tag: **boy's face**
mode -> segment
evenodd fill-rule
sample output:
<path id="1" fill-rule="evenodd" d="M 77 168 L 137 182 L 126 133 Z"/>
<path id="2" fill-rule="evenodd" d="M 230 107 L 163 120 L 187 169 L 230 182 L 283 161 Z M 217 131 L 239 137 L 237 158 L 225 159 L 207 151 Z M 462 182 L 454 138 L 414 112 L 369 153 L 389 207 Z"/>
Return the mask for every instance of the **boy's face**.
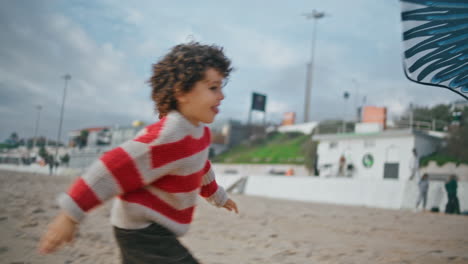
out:
<path id="1" fill-rule="evenodd" d="M 222 92 L 222 87 L 224 78 L 217 70 L 210 68 L 205 71 L 205 78 L 195 83 L 195 84 L 191 91 L 177 97 L 179 112 L 193 124 L 198 127 L 199 122 L 208 123 L 213 123 L 215 116 L 219 111 L 220 101 L 224 99 L 224 95 Z"/>

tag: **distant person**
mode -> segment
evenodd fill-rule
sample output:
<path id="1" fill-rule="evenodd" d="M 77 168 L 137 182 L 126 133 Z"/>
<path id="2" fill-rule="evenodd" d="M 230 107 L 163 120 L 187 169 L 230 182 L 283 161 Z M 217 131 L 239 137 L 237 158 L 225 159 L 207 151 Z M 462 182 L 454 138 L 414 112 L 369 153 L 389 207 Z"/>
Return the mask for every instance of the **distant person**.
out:
<path id="1" fill-rule="evenodd" d="M 429 185 L 429 178 L 427 173 L 421 177 L 421 178 L 418 184 L 419 190 L 419 195 L 416 204 L 416 209 L 418 208 L 421 203 L 422 203 L 422 209 L 425 210 L 426 210 L 427 197 L 428 193 Z"/>
<path id="2" fill-rule="evenodd" d="M 459 201 L 457 195 L 457 187 L 458 187 L 456 175 L 451 175 L 449 179 L 445 185 L 445 189 L 447 193 L 448 199 L 446 206 L 445 212 L 448 214 L 460 214 L 460 210 Z"/>
<path id="3" fill-rule="evenodd" d="M 49 155 L 47 158 L 47 162 L 49 169 L 49 175 L 52 175 L 53 174 L 53 170 L 55 165 L 54 158 L 52 155 Z"/>
<path id="4" fill-rule="evenodd" d="M 409 179 L 411 180 L 416 179 L 414 180 L 418 180 L 420 176 L 419 171 L 419 159 L 418 154 L 416 148 L 413 148 L 412 153 L 412 157 L 411 157 L 409 165 L 411 174 Z"/>
<path id="5" fill-rule="evenodd" d="M 158 110 L 160 120 L 144 129 L 132 140 L 125 142 L 121 146 L 107 152 L 86 171 L 59 200 L 61 211 L 52 222 L 39 243 L 39 251 L 44 254 L 53 252 L 67 242 L 72 241 L 78 225 L 84 218 L 87 212 L 115 196 L 111 217 L 115 237 L 119 246 L 123 263 L 199 263 L 185 247 L 179 242 L 178 237 L 186 233 L 192 220 L 198 194 L 214 205 L 238 213 L 237 204 L 229 198 L 223 188 L 216 183 L 215 175 L 207 158 L 210 144 L 210 130 L 205 124 L 212 123 L 219 110 L 219 106 L 224 97 L 222 88 L 231 71 L 230 60 L 224 56 L 223 48 L 191 42 L 175 46 L 169 53 L 153 66 L 153 75 L 150 80 L 152 91 L 152 98 Z"/>
<path id="6" fill-rule="evenodd" d="M 339 174 L 340 176 L 344 176 L 345 172 L 346 159 L 343 154 L 342 156 L 341 154 L 339 161 Z"/>

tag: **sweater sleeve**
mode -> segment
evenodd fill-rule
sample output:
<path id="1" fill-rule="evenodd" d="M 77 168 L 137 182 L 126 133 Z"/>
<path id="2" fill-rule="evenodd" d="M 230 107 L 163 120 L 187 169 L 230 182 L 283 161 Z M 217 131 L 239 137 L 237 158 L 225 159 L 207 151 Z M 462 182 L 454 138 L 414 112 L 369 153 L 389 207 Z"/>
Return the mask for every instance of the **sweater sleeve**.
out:
<path id="1" fill-rule="evenodd" d="M 214 172 L 211 167 L 211 163 L 209 162 L 208 162 L 210 167 L 207 173 L 203 176 L 201 189 L 200 194 L 203 197 L 209 202 L 219 207 L 223 206 L 226 202 L 228 199 L 227 195 L 223 187 L 218 185 L 216 181 Z"/>
<path id="2" fill-rule="evenodd" d="M 114 149 L 107 152 L 103 155 L 89 167 L 85 173 L 72 184 L 67 193 L 60 194 L 58 200 L 60 207 L 71 217 L 78 222 L 82 221 L 88 211 L 96 207 L 105 201 L 118 195 L 136 190 L 148 184 L 169 172 L 169 167 L 152 168 L 151 148 L 147 142 L 143 142 L 136 140 L 131 140 Z"/>

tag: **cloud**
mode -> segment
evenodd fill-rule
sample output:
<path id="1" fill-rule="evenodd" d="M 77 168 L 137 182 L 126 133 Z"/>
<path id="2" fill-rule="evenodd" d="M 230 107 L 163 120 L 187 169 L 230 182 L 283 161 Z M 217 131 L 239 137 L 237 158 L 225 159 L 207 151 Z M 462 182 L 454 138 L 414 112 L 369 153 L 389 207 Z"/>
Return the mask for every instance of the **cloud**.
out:
<path id="1" fill-rule="evenodd" d="M 93 126 L 120 124 L 130 124 L 133 119 L 153 120 L 151 103 L 148 96 L 141 96 L 141 90 L 149 91 L 143 80 L 136 75 L 126 63 L 125 53 L 115 47 L 110 43 L 96 43 L 82 27 L 63 15 L 51 12 L 38 6 L 28 14 L 19 15 L 14 13 L 24 10 L 19 6 L 11 6 L 0 14 L 6 21 L 0 25 L 5 40 L 0 48 L 0 76 L 2 89 L 0 95 L 7 104 L 2 103 L 0 139 L 6 138 L 13 130 L 26 137 L 32 136 L 31 121 L 18 122 L 18 120 L 31 119 L 35 118 L 34 107 L 39 104 L 44 107 L 40 134 L 53 135 L 57 125 L 64 83 L 60 77 L 69 72 L 73 77 L 68 86 L 63 131 Z M 16 4 L 10 1 L 10 5 Z"/>
<path id="2" fill-rule="evenodd" d="M 68 89 L 63 132 L 83 127 L 119 124 L 130 124 L 133 119 L 155 120 L 149 94 L 150 90 L 145 81 L 149 78 L 151 65 L 174 45 L 188 41 L 188 35 L 204 43 L 215 43 L 224 47 L 236 68 L 225 90 L 226 98 L 222 104 L 219 119 L 235 118 L 245 122 L 248 116 L 252 91 L 263 93 L 268 95 L 267 120 L 280 120 L 283 112 L 295 111 L 298 120 L 302 120 L 304 102 L 306 65 L 310 57 L 311 23 L 299 15 L 305 11 L 315 8 L 329 14 L 317 26 L 317 32 L 311 100 L 311 116 L 313 120 L 352 118 L 356 106 L 365 95 L 369 104 L 388 106 L 391 113 L 400 114 L 404 106 L 412 102 L 422 105 L 444 104 L 461 98 L 448 90 L 415 84 L 405 79 L 401 65 L 401 35 L 398 3 L 376 3 L 372 0 L 344 1 L 324 1 L 311 4 L 306 1 L 289 2 L 273 1 L 220 3 L 215 1 L 180 5 L 176 2 L 139 1 L 134 3 L 104 0 L 94 1 L 59 1 L 51 0 L 44 2 L 16 0 L 3 2 L 0 10 L 2 39 L 0 46 L 0 141 L 15 130 L 23 136 L 31 136 L 36 114 L 35 105 L 43 105 L 40 134 L 56 135 L 64 82 L 61 76 L 69 72 L 72 76 Z M 344 90 L 352 95 L 347 101 L 343 99 Z"/>

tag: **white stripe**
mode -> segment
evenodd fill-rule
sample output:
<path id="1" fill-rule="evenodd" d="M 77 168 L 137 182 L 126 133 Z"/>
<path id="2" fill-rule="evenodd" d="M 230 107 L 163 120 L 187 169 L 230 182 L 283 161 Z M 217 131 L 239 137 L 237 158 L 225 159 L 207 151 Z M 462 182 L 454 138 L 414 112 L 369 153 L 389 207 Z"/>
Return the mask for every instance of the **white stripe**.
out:
<path id="1" fill-rule="evenodd" d="M 100 159 L 93 163 L 86 174 L 82 177 L 85 182 L 94 192 L 100 201 L 105 201 L 123 192 L 120 186 L 114 177 L 103 162 Z"/>
<path id="2" fill-rule="evenodd" d="M 174 161 L 166 164 L 160 167 L 153 169 L 151 168 L 151 164 L 150 153 L 149 153 L 134 160 L 136 166 L 143 178 L 144 182 L 148 184 L 155 181 L 162 176 L 169 174 L 178 175 L 189 175 L 201 170 L 204 166 L 208 155 L 208 147 L 206 149 L 191 156 Z"/>
<path id="3" fill-rule="evenodd" d="M 202 180 L 202 186 L 203 186 L 210 184 L 214 179 L 215 181 L 215 176 L 214 172 L 211 167 L 210 169 L 204 176 Z"/>
<path id="4" fill-rule="evenodd" d="M 146 189 L 169 205 L 175 209 L 180 210 L 187 209 L 187 208 L 195 206 L 197 201 L 197 196 L 199 192 L 198 188 L 190 192 L 180 193 L 169 193 L 161 190 L 155 187 L 149 186 Z"/>
<path id="5" fill-rule="evenodd" d="M 182 224 L 178 223 L 158 212 L 139 204 L 131 203 L 118 199 L 116 199 L 113 206 L 111 216 L 111 221 L 112 225 L 122 228 L 131 229 L 136 229 L 143 228 L 155 222 L 167 228 L 173 232 L 178 236 L 185 234 L 188 230 L 190 224 Z"/>
<path id="6" fill-rule="evenodd" d="M 204 136 L 205 125 L 200 125 L 196 127 L 189 123 L 179 112 L 173 111 L 168 115 L 163 127 L 159 133 L 159 137 L 157 139 L 150 143 L 151 146 L 169 143 L 173 143 L 181 140 L 189 135 L 195 139 L 199 139 Z"/>
<path id="7" fill-rule="evenodd" d="M 68 194 L 64 193 L 61 193 L 57 199 L 60 208 L 65 211 L 67 215 L 77 222 L 81 222 L 85 217 L 85 213 L 75 202 Z"/>

